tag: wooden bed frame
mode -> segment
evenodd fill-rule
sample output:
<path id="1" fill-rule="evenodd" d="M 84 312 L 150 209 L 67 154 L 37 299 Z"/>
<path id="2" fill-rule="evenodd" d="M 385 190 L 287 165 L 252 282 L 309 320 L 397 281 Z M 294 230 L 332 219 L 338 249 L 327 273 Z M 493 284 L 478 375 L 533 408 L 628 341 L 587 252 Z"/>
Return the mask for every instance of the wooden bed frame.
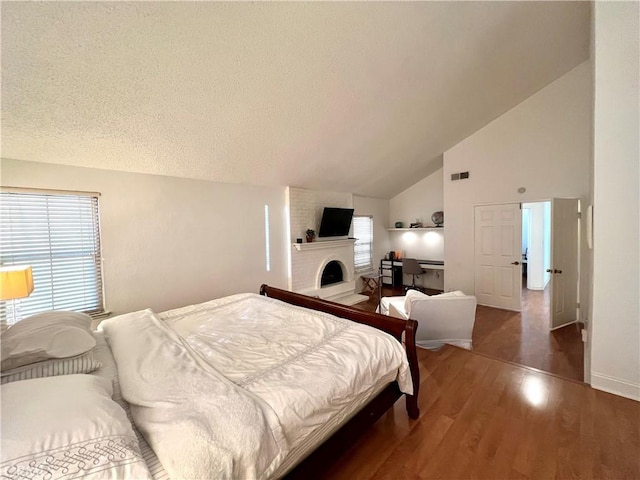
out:
<path id="1" fill-rule="evenodd" d="M 324 312 L 360 323 L 369 325 L 388 333 L 401 342 L 404 332 L 404 342 L 411 373 L 413 386 L 413 395 L 406 395 L 406 407 L 409 418 L 415 419 L 419 417 L 418 398 L 420 380 L 415 337 L 417 322 L 413 320 L 405 320 L 355 309 L 336 303 L 276 288 L 263 284 L 260 289 L 261 295 L 280 300 L 290 304 Z M 382 416 L 403 395 L 396 382 L 392 382 L 366 405 L 352 418 L 287 474 L 287 478 L 315 478 L 356 440 L 359 436 Z"/>

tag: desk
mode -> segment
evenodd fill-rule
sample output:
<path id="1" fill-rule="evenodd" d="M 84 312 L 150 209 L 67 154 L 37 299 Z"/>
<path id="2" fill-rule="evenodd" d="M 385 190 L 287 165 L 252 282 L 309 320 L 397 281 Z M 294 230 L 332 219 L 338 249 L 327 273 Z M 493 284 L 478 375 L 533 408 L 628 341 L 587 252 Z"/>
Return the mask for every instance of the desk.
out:
<path id="1" fill-rule="evenodd" d="M 397 286 L 403 285 L 402 274 L 402 260 L 386 260 L 382 259 L 380 265 L 382 283 L 386 285 Z M 444 271 L 444 262 L 435 260 L 418 260 L 418 262 L 423 270 L 423 271 L 432 270 Z"/>

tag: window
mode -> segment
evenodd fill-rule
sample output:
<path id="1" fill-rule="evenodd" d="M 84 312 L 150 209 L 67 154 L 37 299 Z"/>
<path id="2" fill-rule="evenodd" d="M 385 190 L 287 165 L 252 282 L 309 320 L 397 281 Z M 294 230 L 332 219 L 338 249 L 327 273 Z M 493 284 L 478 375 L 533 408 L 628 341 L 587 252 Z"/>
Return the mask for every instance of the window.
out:
<path id="1" fill-rule="evenodd" d="M 354 237 L 357 239 L 354 246 L 354 264 L 356 273 L 373 269 L 373 218 L 370 216 L 354 216 L 353 221 L 353 227 Z"/>
<path id="2" fill-rule="evenodd" d="M 0 195 L 0 265 L 32 265 L 34 290 L 30 296 L 17 301 L 16 321 L 38 312 L 50 310 L 71 310 L 95 314 L 104 313 L 98 204 L 98 194 L 25 191 L 18 189 L 3 189 Z M 12 323 L 14 303 L 9 300 L 0 302 L 0 323 Z"/>

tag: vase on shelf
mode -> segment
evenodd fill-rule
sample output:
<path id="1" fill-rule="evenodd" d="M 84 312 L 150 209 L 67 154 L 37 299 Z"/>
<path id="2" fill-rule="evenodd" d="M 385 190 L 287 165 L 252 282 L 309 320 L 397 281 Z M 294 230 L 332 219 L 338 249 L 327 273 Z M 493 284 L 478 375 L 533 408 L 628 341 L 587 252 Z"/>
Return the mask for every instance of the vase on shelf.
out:
<path id="1" fill-rule="evenodd" d="M 307 229 L 305 233 L 306 235 L 306 241 L 309 243 L 313 242 L 316 236 L 315 231 L 311 229 Z"/>

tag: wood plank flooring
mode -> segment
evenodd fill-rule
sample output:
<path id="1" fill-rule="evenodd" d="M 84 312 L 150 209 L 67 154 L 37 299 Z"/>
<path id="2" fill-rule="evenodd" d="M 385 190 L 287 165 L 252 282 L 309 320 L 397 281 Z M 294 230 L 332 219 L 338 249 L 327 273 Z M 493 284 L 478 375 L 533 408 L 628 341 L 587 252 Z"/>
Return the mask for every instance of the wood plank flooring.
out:
<path id="1" fill-rule="evenodd" d="M 524 288 L 523 293 L 523 313 L 482 306 L 477 307 L 473 336 L 473 351 L 511 362 L 532 367 L 568 378 L 581 381 L 584 377 L 584 357 L 580 329 L 576 323 L 551 332 L 548 327 L 548 289 L 544 291 L 535 291 Z M 371 300 L 354 306 L 370 311 L 375 311 L 377 299 L 373 298 Z M 384 286 L 382 296 L 404 295 L 401 288 L 392 289 Z M 440 293 L 436 291 L 426 291 L 430 294 Z"/>
<path id="2" fill-rule="evenodd" d="M 450 346 L 434 351 L 419 349 L 421 379 L 420 418 L 413 422 L 407 417 L 402 399 L 373 426 L 369 432 L 341 456 L 320 478 L 349 479 L 640 479 L 640 403 L 596 390 L 583 383 L 583 347 L 578 326 L 571 325 L 553 332 L 548 331 L 548 293 L 524 290 L 523 295 L 523 313 L 478 306 L 473 336 L 473 352 Z M 372 312 L 376 307 L 376 299 L 357 306 Z M 402 295 L 402 290 L 385 289 L 383 296 Z"/>
<path id="3" fill-rule="evenodd" d="M 588 385 L 495 359 L 451 346 L 446 346 L 437 351 L 419 349 L 421 380 L 420 404 L 421 416 L 416 420 L 409 420 L 402 399 L 323 473 L 318 472 L 319 478 L 336 479 L 581 479 L 640 479 L 640 403 L 592 389 Z"/>
<path id="4" fill-rule="evenodd" d="M 548 287 L 545 291 L 538 291 L 523 289 L 523 309 L 521 313 L 481 306 L 477 306 L 476 319 L 473 334 L 473 347 L 474 351 L 519 364 L 533 367 L 571 379 L 582 381 L 584 377 L 584 353 L 579 324 L 572 324 L 550 332 L 548 323 L 549 313 Z"/>

